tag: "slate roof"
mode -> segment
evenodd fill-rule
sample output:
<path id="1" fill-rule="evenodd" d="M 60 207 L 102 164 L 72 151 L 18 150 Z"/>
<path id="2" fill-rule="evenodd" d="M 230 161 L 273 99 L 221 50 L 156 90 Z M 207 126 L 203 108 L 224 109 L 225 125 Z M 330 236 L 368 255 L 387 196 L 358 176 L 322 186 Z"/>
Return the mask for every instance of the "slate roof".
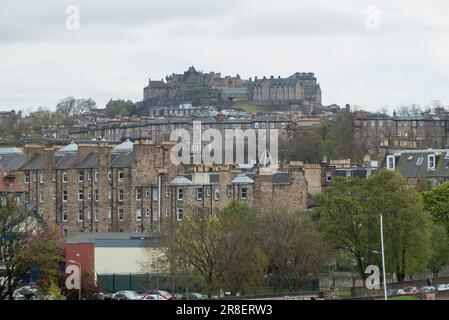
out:
<path id="1" fill-rule="evenodd" d="M 132 152 L 127 152 L 125 153 L 119 153 L 111 154 L 110 157 L 110 166 L 114 168 L 124 168 L 132 166 L 133 156 Z"/>
<path id="2" fill-rule="evenodd" d="M 290 78 L 272 78 L 258 79 L 254 80 L 252 84 L 253 86 L 257 86 L 261 85 L 264 80 L 269 82 L 269 86 L 271 87 L 278 86 L 287 86 L 296 85 L 297 82 L 300 82 L 300 80 L 296 78 L 292 77 L 288 77 Z"/>
<path id="3" fill-rule="evenodd" d="M 106 233 L 107 232 L 99 233 L 94 233 L 84 232 L 71 236 L 67 241 L 67 243 L 91 243 L 95 240 L 104 239 L 113 239 L 117 240 L 122 239 L 120 240 L 135 238 L 144 238 L 149 236 L 145 233 L 125 233 L 127 232 L 121 233 L 116 232 Z"/>
<path id="4" fill-rule="evenodd" d="M 98 152 L 96 151 L 92 151 L 86 158 L 78 162 L 75 166 L 75 168 L 81 169 L 98 168 Z"/>
<path id="5" fill-rule="evenodd" d="M 290 176 L 288 172 L 278 172 L 272 175 L 272 183 L 289 183 L 290 181 Z"/>
<path id="6" fill-rule="evenodd" d="M 396 168 L 404 177 L 409 178 L 419 178 L 421 177 L 425 178 L 434 177 L 449 177 L 449 149 L 447 150 L 436 151 L 432 150 L 424 150 L 420 152 L 402 152 L 398 159 L 397 158 Z M 434 170 L 428 169 L 428 155 L 436 155 L 436 165 Z M 418 162 L 419 158 L 423 159 Z"/>
<path id="7" fill-rule="evenodd" d="M 287 117 L 283 115 L 262 115 L 252 120 L 255 122 L 292 122 L 292 120 Z"/>
<path id="8" fill-rule="evenodd" d="M 385 114 L 381 113 L 371 113 L 359 112 L 361 113 L 357 113 L 355 118 L 361 120 L 392 120 L 393 118 Z"/>
<path id="9" fill-rule="evenodd" d="M 161 245 L 161 239 L 152 237 L 148 237 L 148 234 L 142 233 L 80 233 L 68 239 L 67 243 L 94 243 L 96 247 L 112 247 L 110 248 L 118 247 L 127 248 L 134 247 L 157 246 Z"/>
<path id="10" fill-rule="evenodd" d="M 217 173 L 211 173 L 209 177 L 211 185 L 212 184 L 218 184 L 219 182 L 219 174 Z"/>
<path id="11" fill-rule="evenodd" d="M 316 85 L 305 85 L 304 88 L 304 93 L 307 94 L 315 94 L 317 92 L 320 87 L 317 83 Z"/>
<path id="12" fill-rule="evenodd" d="M 78 160 L 78 155 L 75 153 L 67 153 L 69 154 L 61 155 L 55 155 L 55 165 L 56 169 L 70 169 L 74 167 Z"/>
<path id="13" fill-rule="evenodd" d="M 154 88 L 167 88 L 167 84 L 165 82 L 161 81 L 150 81 L 149 83 L 149 87 Z"/>
<path id="14" fill-rule="evenodd" d="M 22 165 L 22 166 L 18 169 L 23 171 L 38 170 L 42 170 L 43 168 L 43 154 L 39 153 L 37 154 L 35 154 L 31 160 Z"/>
<path id="15" fill-rule="evenodd" d="M 14 171 L 20 168 L 23 164 L 24 160 L 24 156 L 19 154 L 15 155 L 8 155 L 6 156 L 0 155 L 0 166 L 4 169 L 2 170 L 6 172 L 12 170 Z"/>

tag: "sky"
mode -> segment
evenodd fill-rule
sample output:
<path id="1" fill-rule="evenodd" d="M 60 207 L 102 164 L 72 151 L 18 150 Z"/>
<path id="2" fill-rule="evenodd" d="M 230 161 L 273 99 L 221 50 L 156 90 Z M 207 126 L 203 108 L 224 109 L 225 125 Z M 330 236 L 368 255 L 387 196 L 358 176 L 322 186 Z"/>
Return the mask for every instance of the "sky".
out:
<path id="1" fill-rule="evenodd" d="M 54 110 L 58 101 L 68 96 L 94 99 L 100 109 L 111 99 L 142 100 L 143 90 L 149 79 L 158 80 L 172 73 L 182 73 L 192 64 L 199 70 L 220 72 L 224 75 L 239 75 L 243 78 L 269 76 L 288 76 L 296 72 L 314 72 L 321 86 L 324 104 L 357 105 L 366 110 L 379 111 L 386 107 L 391 110 L 400 106 L 415 103 L 425 106 L 436 98 L 449 105 L 449 1 L 445 0 L 370 0 L 228 0 L 224 1 L 208 0 L 70 0 L 0 0 L 0 110 L 20 109 L 28 112 L 42 106 Z"/>

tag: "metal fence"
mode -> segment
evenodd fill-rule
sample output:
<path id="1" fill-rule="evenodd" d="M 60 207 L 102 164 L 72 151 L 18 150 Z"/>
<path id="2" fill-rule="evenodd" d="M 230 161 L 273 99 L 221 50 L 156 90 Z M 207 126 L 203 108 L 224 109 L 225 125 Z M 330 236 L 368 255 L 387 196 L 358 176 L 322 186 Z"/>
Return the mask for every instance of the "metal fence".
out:
<path id="1" fill-rule="evenodd" d="M 190 284 L 189 287 L 174 285 L 170 278 L 164 275 L 158 274 L 140 274 L 131 273 L 127 274 L 101 274 L 97 275 L 97 279 L 103 291 L 103 292 L 112 293 L 122 290 L 131 290 L 139 292 L 143 292 L 147 290 L 159 290 L 174 291 L 178 293 L 193 292 L 201 292 L 201 285 L 194 283 Z M 320 292 L 319 280 L 318 279 L 306 282 L 304 285 L 299 288 L 293 288 L 286 285 L 282 288 L 275 288 L 273 281 L 269 276 L 265 287 L 249 287 L 245 289 L 245 296 L 262 295 L 270 295 L 289 294 L 299 292 L 316 293 Z"/>

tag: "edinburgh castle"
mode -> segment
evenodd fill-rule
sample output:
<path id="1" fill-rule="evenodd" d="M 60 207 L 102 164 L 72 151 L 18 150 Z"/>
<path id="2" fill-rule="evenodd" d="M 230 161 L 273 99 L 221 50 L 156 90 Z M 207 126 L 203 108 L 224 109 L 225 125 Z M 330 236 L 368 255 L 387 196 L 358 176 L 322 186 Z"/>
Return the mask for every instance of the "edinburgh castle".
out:
<path id="1" fill-rule="evenodd" d="M 269 106 L 288 107 L 295 109 L 301 109 L 307 112 L 312 112 L 317 106 L 321 106 L 321 89 L 314 73 L 303 73 L 297 72 L 290 76 L 285 78 L 270 76 L 270 77 L 242 79 L 239 75 L 222 77 L 220 73 L 211 72 L 205 73 L 198 71 L 192 66 L 182 74 L 173 74 L 161 80 L 153 80 L 149 79 L 148 84 L 143 91 L 143 101 L 137 104 L 141 107 L 171 106 L 184 103 L 190 103 L 194 105 L 203 105 L 207 104 L 224 105 L 234 102 L 247 102 L 252 104 Z"/>

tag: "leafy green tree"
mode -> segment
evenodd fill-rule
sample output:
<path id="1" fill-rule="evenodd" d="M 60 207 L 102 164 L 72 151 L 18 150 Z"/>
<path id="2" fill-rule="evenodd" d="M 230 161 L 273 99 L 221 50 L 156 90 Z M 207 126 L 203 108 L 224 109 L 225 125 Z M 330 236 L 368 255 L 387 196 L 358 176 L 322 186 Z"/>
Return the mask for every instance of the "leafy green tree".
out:
<path id="1" fill-rule="evenodd" d="M 0 271 L 0 300 L 4 300 L 7 296 L 11 299 L 14 291 L 18 286 L 21 279 L 27 275 L 29 268 L 24 268 L 21 258 L 21 252 L 28 240 L 32 235 L 35 228 L 35 219 L 31 216 L 24 203 L 17 201 L 15 195 L 8 195 L 4 201 L 0 201 L 0 260 L 2 267 Z"/>
<path id="2" fill-rule="evenodd" d="M 437 278 L 439 273 L 443 268 L 449 264 L 449 237 L 444 227 L 440 225 L 435 224 L 432 226 L 431 233 L 432 254 L 431 258 L 427 263 L 428 270 L 432 272 L 435 278 Z"/>
<path id="3" fill-rule="evenodd" d="M 132 101 L 128 100 L 118 99 L 120 100 L 112 100 L 112 99 L 107 103 L 106 108 L 106 114 L 107 116 L 112 118 L 118 116 L 131 116 L 136 113 L 135 112 L 135 105 Z"/>
<path id="4" fill-rule="evenodd" d="M 46 293 L 40 297 L 40 299 L 45 300 L 66 300 L 66 298 L 61 291 L 56 282 L 52 281 L 49 285 L 49 287 Z"/>
<path id="5" fill-rule="evenodd" d="M 424 192 L 423 191 L 424 207 L 425 210 L 430 213 L 435 223 L 439 224 L 445 227 L 445 229 L 449 235 L 449 183 L 445 183 L 430 191 Z"/>
<path id="6" fill-rule="evenodd" d="M 56 107 L 56 111 L 65 115 L 70 116 L 76 116 L 90 111 L 96 107 L 96 102 L 91 99 L 77 99 L 73 97 L 68 97 L 63 99 L 58 103 Z"/>
<path id="7" fill-rule="evenodd" d="M 30 113 L 25 122 L 27 127 L 31 129 L 34 133 L 38 134 L 42 134 L 42 129 L 56 127 L 61 125 L 70 126 L 74 123 L 73 119 L 69 116 L 65 114 L 58 112 L 53 112 L 48 109 L 40 107 L 37 111 Z"/>
<path id="8" fill-rule="evenodd" d="M 39 276 L 39 287 L 40 291 L 46 294 L 52 283 L 57 283 L 60 274 L 59 263 L 64 259 L 63 254 L 63 247 L 62 242 L 56 239 L 56 233 L 47 228 L 48 229 L 42 228 L 38 233 L 24 242 L 19 254 L 19 267 L 25 270 L 34 269 L 38 270 Z"/>
<path id="9" fill-rule="evenodd" d="M 397 172 L 381 171 L 367 179 L 337 177 L 333 179 L 326 193 L 317 196 L 317 206 L 314 211 L 314 216 L 325 239 L 337 249 L 351 254 L 357 265 L 357 269 L 362 279 L 366 278 L 364 271 L 369 264 L 380 263 L 380 256 L 374 252 L 380 251 L 379 216 L 383 214 L 386 260 L 386 267 L 388 272 L 396 274 L 398 280 L 402 281 L 407 274 L 415 274 L 424 270 L 428 259 L 431 253 L 430 238 L 430 232 L 431 220 L 429 215 L 424 211 L 420 194 L 402 177 Z"/>

